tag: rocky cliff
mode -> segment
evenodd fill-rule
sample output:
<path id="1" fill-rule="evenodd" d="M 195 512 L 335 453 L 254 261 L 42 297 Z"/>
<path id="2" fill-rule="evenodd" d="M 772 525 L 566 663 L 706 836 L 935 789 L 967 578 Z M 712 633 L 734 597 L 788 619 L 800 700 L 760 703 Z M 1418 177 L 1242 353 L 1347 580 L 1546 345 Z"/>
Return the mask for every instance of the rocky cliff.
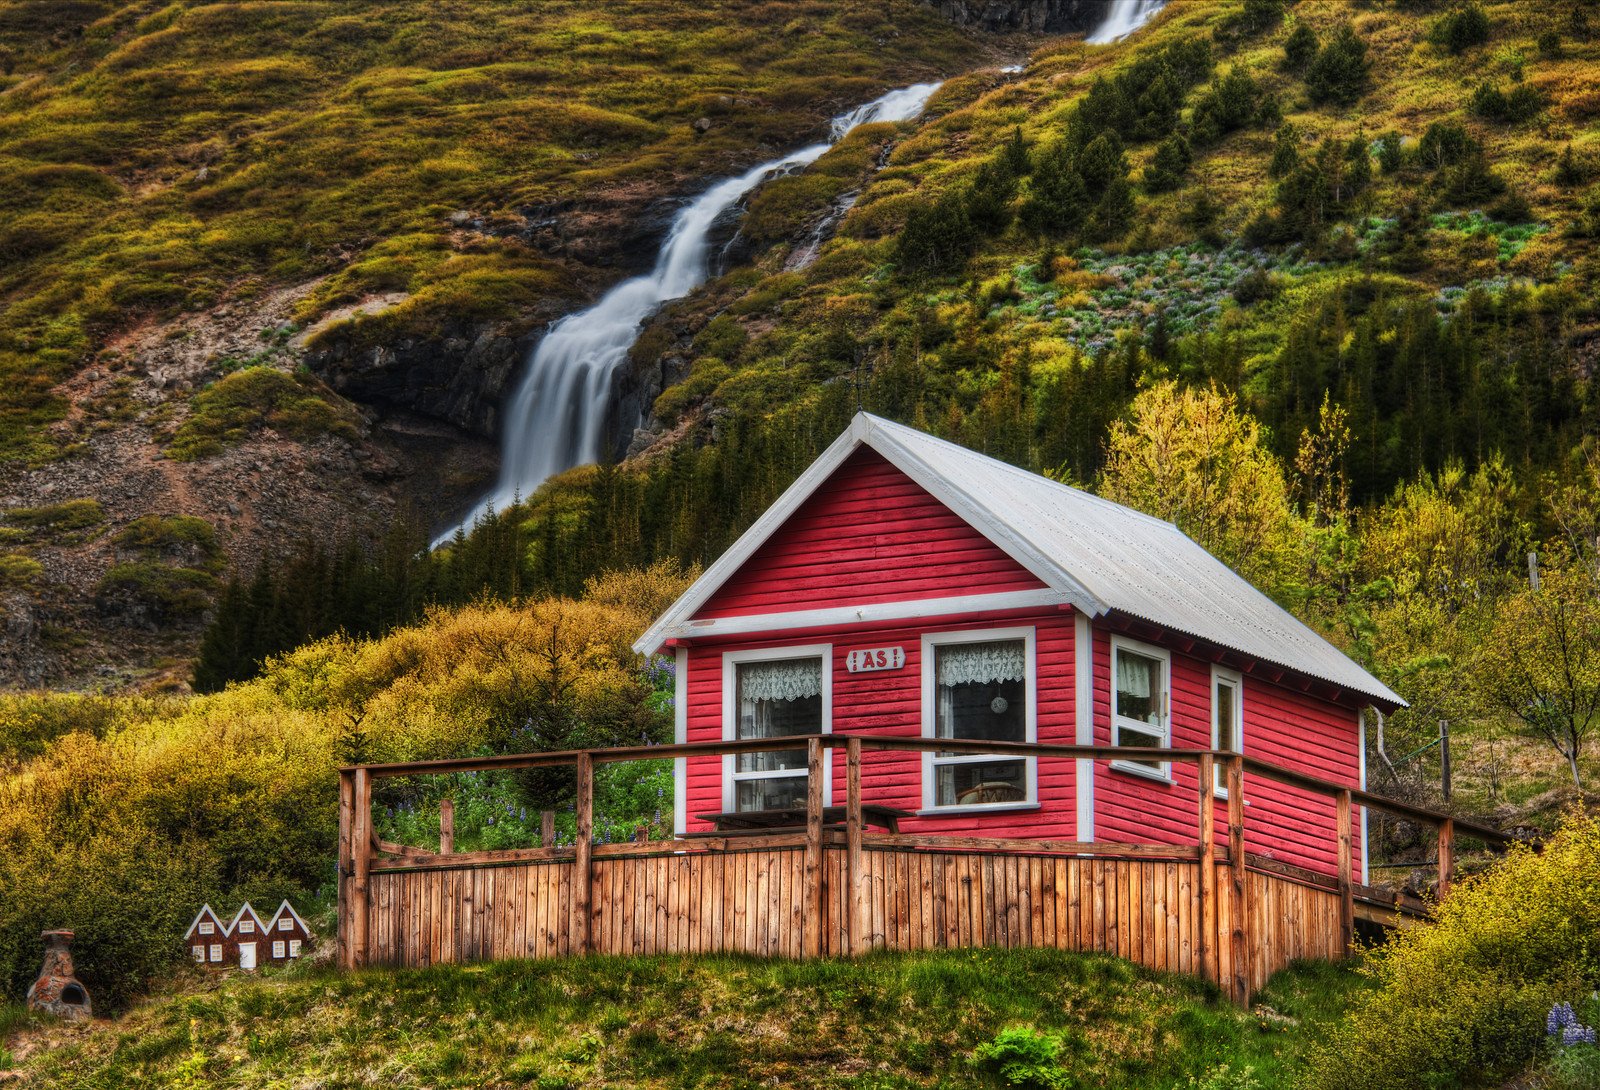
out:
<path id="1" fill-rule="evenodd" d="M 1103 21 L 1112 0 L 922 0 L 922 4 L 959 26 L 991 32 L 1066 33 L 1087 31 Z"/>

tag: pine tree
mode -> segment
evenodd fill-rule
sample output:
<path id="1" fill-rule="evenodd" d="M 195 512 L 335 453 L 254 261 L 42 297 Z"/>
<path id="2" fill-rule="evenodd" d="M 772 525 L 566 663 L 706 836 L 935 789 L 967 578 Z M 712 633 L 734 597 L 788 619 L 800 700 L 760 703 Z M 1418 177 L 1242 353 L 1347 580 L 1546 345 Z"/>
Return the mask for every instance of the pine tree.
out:
<path id="1" fill-rule="evenodd" d="M 895 261 L 900 270 L 913 274 L 945 271 L 964 263 L 975 245 L 976 237 L 962 193 L 948 192 L 931 204 L 916 206 L 909 214 L 896 246 Z"/>
<path id="2" fill-rule="evenodd" d="M 1341 25 L 1334 38 L 1319 50 L 1306 71 L 1306 82 L 1309 95 L 1314 102 L 1349 105 L 1365 94 L 1370 68 L 1366 44 L 1347 22 Z"/>
<path id="3" fill-rule="evenodd" d="M 1132 188 L 1126 176 L 1113 176 L 1106 186 L 1102 197 L 1092 212 L 1089 227 L 1090 237 L 1095 241 L 1102 242 L 1114 240 L 1125 234 L 1133 219 L 1135 206 Z"/>
<path id="4" fill-rule="evenodd" d="M 1181 185 L 1183 174 L 1188 170 L 1192 157 L 1188 144 L 1181 134 L 1175 133 L 1164 140 L 1157 148 L 1150 163 L 1143 172 L 1143 185 L 1149 193 L 1157 193 L 1169 191 Z"/>
<path id="5" fill-rule="evenodd" d="M 1081 227 L 1090 207 L 1088 190 L 1065 141 L 1058 141 L 1043 151 L 1035 162 L 1029 193 L 1020 210 L 1020 217 L 1024 228 L 1035 235 L 1065 235 L 1076 231 Z"/>
<path id="6" fill-rule="evenodd" d="M 1285 122 L 1277 131 L 1275 135 L 1273 154 L 1268 166 L 1268 176 L 1275 179 L 1286 177 L 1299 167 L 1298 133 L 1293 124 Z"/>
<path id="7" fill-rule="evenodd" d="M 1302 21 L 1298 23 L 1284 43 L 1284 55 L 1282 67 L 1292 73 L 1304 73 L 1315 57 L 1320 47 L 1319 39 L 1310 25 Z"/>

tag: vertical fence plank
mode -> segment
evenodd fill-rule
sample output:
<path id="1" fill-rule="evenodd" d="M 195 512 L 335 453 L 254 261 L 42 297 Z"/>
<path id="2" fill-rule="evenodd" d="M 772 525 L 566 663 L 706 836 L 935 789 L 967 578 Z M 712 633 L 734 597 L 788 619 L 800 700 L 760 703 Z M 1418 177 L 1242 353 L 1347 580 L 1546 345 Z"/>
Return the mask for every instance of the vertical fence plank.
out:
<path id="1" fill-rule="evenodd" d="M 1200 973 L 1205 980 L 1218 981 L 1220 976 L 1215 958 L 1217 916 L 1216 901 L 1214 786 L 1215 782 L 1214 757 L 1207 752 L 1199 760 L 1198 850 L 1199 862 L 1198 903 L 1199 937 L 1197 952 Z"/>
<path id="2" fill-rule="evenodd" d="M 576 763 L 576 848 L 571 925 L 572 930 L 571 945 L 573 954 L 588 954 L 591 949 L 592 869 L 592 844 L 593 764 L 591 754 L 584 752 L 578 755 Z"/>
<path id="3" fill-rule="evenodd" d="M 1231 893 L 1233 976 L 1231 991 L 1236 1001 L 1242 1006 L 1248 1006 L 1251 990 L 1251 912 L 1247 889 L 1244 822 L 1243 757 L 1237 755 L 1229 758 L 1227 775 Z"/>
<path id="4" fill-rule="evenodd" d="M 865 878 L 863 863 L 863 831 L 861 807 L 861 740 L 852 736 L 846 743 L 847 808 L 846 813 L 847 850 L 846 879 L 848 903 L 847 918 L 849 955 L 857 956 L 866 950 L 864 914 Z"/>
<path id="5" fill-rule="evenodd" d="M 352 889 L 352 966 L 359 967 L 368 964 L 368 945 L 370 921 L 369 886 L 369 872 L 372 850 L 371 797 L 371 776 L 366 768 L 357 768 L 354 774 L 352 832 L 351 841 L 353 878 Z"/>
<path id="6" fill-rule="evenodd" d="M 803 958 L 816 958 L 821 952 L 822 900 L 822 856 L 824 752 L 819 738 L 811 738 L 807 744 L 807 790 L 803 896 L 797 900 L 802 918 L 802 947 L 800 953 Z"/>
<path id="7" fill-rule="evenodd" d="M 1352 837 L 1352 799 L 1350 790 L 1343 790 L 1336 796 L 1336 815 L 1338 856 L 1339 938 L 1340 957 L 1349 952 L 1354 940 L 1354 917 L 1352 868 L 1353 862 Z"/>
<path id="8" fill-rule="evenodd" d="M 338 841 L 338 904 L 337 908 L 338 930 L 336 941 L 337 964 L 347 970 L 353 967 L 352 935 L 351 922 L 353 918 L 353 853 L 352 849 L 354 780 L 353 772 L 340 770 L 338 813 L 339 828 Z"/>

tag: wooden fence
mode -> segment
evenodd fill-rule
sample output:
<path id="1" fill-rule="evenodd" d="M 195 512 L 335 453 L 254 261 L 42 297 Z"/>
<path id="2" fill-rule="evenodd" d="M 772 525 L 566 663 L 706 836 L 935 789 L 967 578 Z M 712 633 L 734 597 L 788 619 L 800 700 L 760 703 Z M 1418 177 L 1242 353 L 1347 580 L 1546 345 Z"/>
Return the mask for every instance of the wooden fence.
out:
<path id="1" fill-rule="evenodd" d="M 1274 972 L 1298 958 L 1339 959 L 1351 945 L 1357 913 L 1395 912 L 1395 901 L 1357 884 L 1352 875 L 1352 806 L 1368 805 L 1438 829 L 1440 896 L 1448 889 L 1457 831 L 1500 845 L 1501 833 L 1238 755 L 1214 752 L 823 735 L 793 740 L 808 747 L 808 800 L 804 830 L 686 837 L 671 841 L 595 845 L 592 834 L 593 769 L 596 763 L 771 750 L 771 740 L 703 743 L 354 767 L 341 770 L 339 952 L 341 966 L 408 965 L 592 953 L 704 953 L 726 951 L 796 958 L 858 954 L 870 950 L 986 946 L 1040 946 L 1106 951 L 1155 969 L 1190 972 L 1218 982 L 1241 1004 Z M 862 821 L 860 768 L 862 749 L 929 749 L 1091 760 L 1153 758 L 1198 764 L 1195 843 L 1186 845 L 1094 843 L 867 832 Z M 543 847 L 456 854 L 446 836 L 438 852 L 383 842 L 373 833 L 371 793 L 374 777 L 560 766 L 577 770 L 576 844 L 556 848 L 546 825 Z M 1338 874 L 1325 877 L 1245 853 L 1245 772 L 1335 797 Z M 824 825 L 823 770 L 828 750 L 846 749 L 846 806 L 843 827 Z M 1227 840 L 1215 843 L 1213 767 L 1220 760 L 1227 771 Z"/>

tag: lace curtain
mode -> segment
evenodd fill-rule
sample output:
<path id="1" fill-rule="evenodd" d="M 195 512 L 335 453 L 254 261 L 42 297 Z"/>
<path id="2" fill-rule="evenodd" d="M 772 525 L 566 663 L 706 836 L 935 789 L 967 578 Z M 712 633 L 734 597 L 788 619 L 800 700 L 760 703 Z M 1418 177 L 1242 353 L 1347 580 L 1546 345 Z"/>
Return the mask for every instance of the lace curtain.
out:
<path id="1" fill-rule="evenodd" d="M 742 700 L 752 702 L 771 700 L 792 700 L 821 695 L 821 661 L 817 658 L 748 663 L 739 665 L 740 696 Z"/>
<path id="2" fill-rule="evenodd" d="M 1147 700 L 1151 697 L 1155 687 L 1155 672 L 1159 664 L 1151 659 L 1119 649 L 1117 656 L 1116 683 L 1119 694 Z"/>
<path id="3" fill-rule="evenodd" d="M 1025 643 L 1017 640 L 942 646 L 937 650 L 937 683 L 941 689 L 971 683 L 986 684 L 999 681 L 1021 681 L 1025 679 Z"/>

